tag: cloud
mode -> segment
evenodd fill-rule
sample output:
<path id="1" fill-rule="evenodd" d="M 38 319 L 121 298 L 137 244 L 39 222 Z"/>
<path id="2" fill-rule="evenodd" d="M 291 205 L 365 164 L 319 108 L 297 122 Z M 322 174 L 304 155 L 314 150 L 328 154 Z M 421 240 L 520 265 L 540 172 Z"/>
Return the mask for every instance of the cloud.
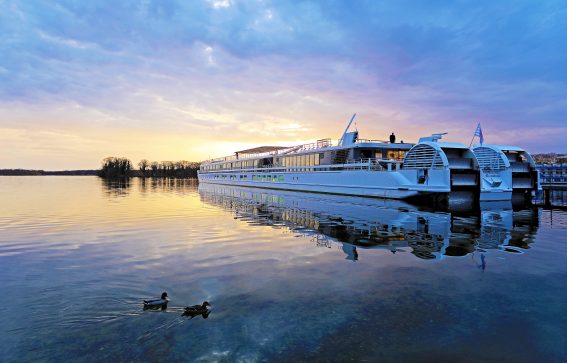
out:
<path id="1" fill-rule="evenodd" d="M 78 133 L 94 129 L 101 138 L 115 130 L 125 130 L 124 141 L 132 138 L 127 134 L 186 136 L 195 153 L 182 158 L 203 158 L 203 145 L 212 137 L 218 142 L 290 143 L 330 136 L 336 138 L 353 112 L 359 113 L 359 128 L 373 138 L 395 131 L 406 141 L 434 131 L 450 130 L 452 139 L 466 141 L 479 120 L 494 135 L 512 135 L 535 151 L 562 151 L 565 127 L 567 79 L 566 22 L 567 8 L 561 1 L 516 1 L 514 7 L 496 2 L 463 1 L 452 4 L 440 1 L 358 2 L 333 1 L 319 2 L 293 1 L 121 1 L 117 2 L 47 1 L 27 2 L 4 0 L 0 21 L 0 128 Z M 133 143 L 123 151 L 137 153 L 141 150 Z M 61 143 L 74 145 L 67 137 L 60 136 Z M 97 147 L 109 147 L 105 140 L 100 139 Z"/>

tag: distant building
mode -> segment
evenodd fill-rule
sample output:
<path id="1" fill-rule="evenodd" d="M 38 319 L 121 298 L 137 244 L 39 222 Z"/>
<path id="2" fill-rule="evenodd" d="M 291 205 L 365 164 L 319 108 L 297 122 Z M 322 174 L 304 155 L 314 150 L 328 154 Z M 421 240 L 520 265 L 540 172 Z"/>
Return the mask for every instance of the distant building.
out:
<path id="1" fill-rule="evenodd" d="M 567 163 L 567 155 L 562 155 L 555 153 L 547 153 L 545 154 L 532 154 L 532 156 L 536 164 L 548 164 Z"/>

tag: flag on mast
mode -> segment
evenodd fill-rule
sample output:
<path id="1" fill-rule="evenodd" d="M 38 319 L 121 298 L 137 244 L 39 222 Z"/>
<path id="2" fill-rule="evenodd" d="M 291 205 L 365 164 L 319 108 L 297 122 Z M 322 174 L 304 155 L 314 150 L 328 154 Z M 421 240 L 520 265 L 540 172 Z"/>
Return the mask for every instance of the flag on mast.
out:
<path id="1" fill-rule="evenodd" d="M 479 122 L 475 131 L 474 136 L 478 136 L 480 141 L 481 146 L 482 145 L 484 141 L 483 135 L 481 127 L 480 122 Z"/>

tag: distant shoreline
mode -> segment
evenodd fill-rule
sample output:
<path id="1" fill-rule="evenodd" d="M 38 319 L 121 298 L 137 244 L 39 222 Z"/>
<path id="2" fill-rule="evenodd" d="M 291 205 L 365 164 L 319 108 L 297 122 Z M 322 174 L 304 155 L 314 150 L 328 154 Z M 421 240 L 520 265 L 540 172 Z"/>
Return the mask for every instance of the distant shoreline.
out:
<path id="1" fill-rule="evenodd" d="M 100 170 L 93 169 L 79 170 L 46 171 L 44 170 L 16 169 L 0 169 L 0 177 L 3 176 L 100 176 Z M 141 177 L 152 178 L 148 175 L 144 176 L 142 172 L 138 170 L 130 170 L 128 177 Z M 166 177 L 168 178 L 197 179 L 193 176 L 157 176 L 157 178 L 162 178 Z"/>
<path id="2" fill-rule="evenodd" d="M 89 169 L 85 170 L 74 170 L 52 171 L 39 170 L 19 169 L 0 169 L 0 176 L 50 176 L 54 175 L 59 176 L 97 176 L 100 170 L 93 170 Z"/>

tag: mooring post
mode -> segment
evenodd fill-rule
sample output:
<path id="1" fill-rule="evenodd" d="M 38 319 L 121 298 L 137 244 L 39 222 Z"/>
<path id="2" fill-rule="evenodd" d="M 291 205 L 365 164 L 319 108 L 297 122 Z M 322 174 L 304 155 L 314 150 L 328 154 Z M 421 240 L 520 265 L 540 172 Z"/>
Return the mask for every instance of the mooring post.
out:
<path id="1" fill-rule="evenodd" d="M 549 207 L 551 207 L 551 199 L 550 197 L 551 191 L 549 188 L 545 188 L 543 189 L 544 197 L 544 206 Z"/>

